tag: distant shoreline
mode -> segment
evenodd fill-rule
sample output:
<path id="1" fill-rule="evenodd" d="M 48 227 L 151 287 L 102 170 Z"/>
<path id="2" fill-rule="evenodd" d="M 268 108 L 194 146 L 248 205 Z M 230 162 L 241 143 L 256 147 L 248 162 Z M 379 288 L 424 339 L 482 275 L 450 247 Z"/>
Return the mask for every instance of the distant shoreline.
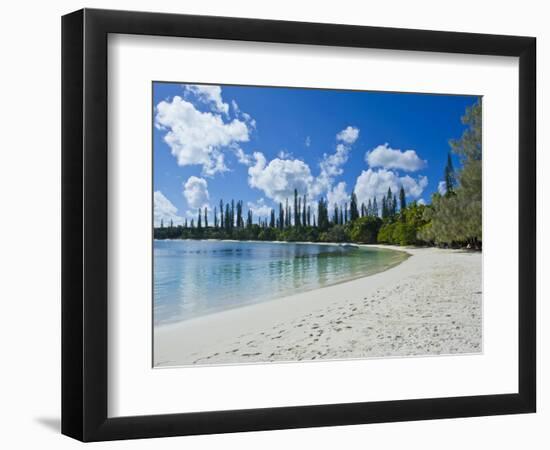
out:
<path id="1" fill-rule="evenodd" d="M 407 249 L 429 249 L 456 250 L 482 254 L 482 250 L 477 248 L 455 247 L 443 247 L 424 245 L 397 245 L 380 243 L 372 244 L 349 242 L 334 242 L 302 241 L 279 241 L 257 240 L 220 239 L 204 239 L 182 238 L 170 239 L 172 238 L 161 239 L 153 238 L 153 242 L 172 241 L 194 241 L 198 242 L 202 241 L 209 242 L 234 242 L 282 244 L 306 244 L 357 247 L 388 249 L 407 253 Z"/>

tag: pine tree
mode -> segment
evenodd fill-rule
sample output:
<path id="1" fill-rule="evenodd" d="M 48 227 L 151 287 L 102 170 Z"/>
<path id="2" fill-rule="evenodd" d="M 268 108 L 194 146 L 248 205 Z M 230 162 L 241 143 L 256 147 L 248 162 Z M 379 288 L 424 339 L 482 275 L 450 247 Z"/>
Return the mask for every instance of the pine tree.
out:
<path id="1" fill-rule="evenodd" d="M 173 228 L 173 221 L 174 220 L 170 219 L 170 228 Z"/>
<path id="2" fill-rule="evenodd" d="M 467 126 L 460 139 L 450 141 L 452 151 L 460 157 L 463 166 L 458 173 L 455 187 L 454 169 L 452 167 L 452 160 L 448 157 L 445 175 L 454 175 L 449 178 L 451 190 L 443 196 L 436 193 L 432 197 L 432 203 L 430 208 L 426 210 L 427 220 L 431 220 L 431 226 L 421 232 L 421 238 L 438 244 L 461 245 L 468 245 L 472 248 L 481 249 L 482 243 L 482 105 L 480 101 L 467 108 L 461 122 Z M 447 178 L 445 182 L 447 188 Z"/>
<path id="3" fill-rule="evenodd" d="M 333 220 L 334 225 L 338 225 L 339 223 L 339 212 L 338 207 L 335 203 L 334 207 L 334 211 Z"/>
<path id="4" fill-rule="evenodd" d="M 164 228 L 164 224 L 163 219 L 161 219 L 160 226 L 161 229 Z"/>
<path id="5" fill-rule="evenodd" d="M 235 222 L 235 203 L 233 199 L 232 199 L 231 203 L 230 222 L 230 228 L 231 230 L 234 226 Z"/>
<path id="6" fill-rule="evenodd" d="M 297 189 L 294 189 L 294 226 L 298 226 L 299 224 L 298 202 L 298 196 Z"/>
<path id="7" fill-rule="evenodd" d="M 344 219 L 343 223 L 346 224 L 348 221 L 348 205 L 346 201 L 344 208 Z"/>
<path id="8" fill-rule="evenodd" d="M 302 214 L 302 220 L 301 222 L 303 226 L 306 226 L 307 224 L 307 219 L 306 208 L 307 198 L 305 193 L 303 197 Z"/>
<path id="9" fill-rule="evenodd" d="M 204 212 L 204 218 L 205 228 L 208 228 L 208 210 L 206 206 L 205 205 Z"/>
<path id="10" fill-rule="evenodd" d="M 218 224 L 217 209 L 218 208 L 214 207 L 214 228 L 218 229 Z"/>
<path id="11" fill-rule="evenodd" d="M 356 220 L 359 216 L 358 205 L 357 197 L 354 191 L 353 191 L 351 195 L 350 212 L 350 220 L 352 221 Z"/>
<path id="12" fill-rule="evenodd" d="M 279 206 L 279 214 L 278 225 L 281 230 L 284 228 L 284 212 L 282 203 L 280 201 Z"/>
<path id="13" fill-rule="evenodd" d="M 202 228 L 201 223 L 201 219 L 202 215 L 201 212 L 201 208 L 199 208 L 198 211 L 198 217 L 197 228 L 200 229 Z"/>
<path id="14" fill-rule="evenodd" d="M 307 225 L 308 227 L 311 226 L 311 209 L 309 204 L 307 207 Z"/>
<path id="15" fill-rule="evenodd" d="M 406 206 L 406 200 L 405 191 L 403 187 L 404 186 L 401 186 L 399 194 L 400 206 L 400 211 L 402 212 L 405 210 Z"/>
<path id="16" fill-rule="evenodd" d="M 296 216 L 297 220 L 296 224 L 295 225 L 299 227 L 301 226 L 301 197 L 299 197 L 298 200 L 298 207 Z"/>
<path id="17" fill-rule="evenodd" d="M 220 210 L 220 225 L 223 230 L 224 227 L 224 212 L 223 201 L 224 200 L 220 199 L 220 204 L 219 202 Z"/>
<path id="18" fill-rule="evenodd" d="M 224 221 L 225 229 L 228 230 L 229 230 L 231 226 L 230 223 L 231 220 L 230 215 L 230 207 L 229 203 L 225 205 L 225 216 Z"/>
<path id="19" fill-rule="evenodd" d="M 275 228 L 275 213 L 274 209 L 271 209 L 270 214 L 270 225 L 268 225 L 272 228 Z"/>
<path id="20" fill-rule="evenodd" d="M 244 227 L 244 223 L 242 215 L 243 208 L 243 204 L 242 200 L 240 201 L 238 201 L 236 206 L 237 220 L 237 228 L 242 228 Z"/>
<path id="21" fill-rule="evenodd" d="M 388 187 L 388 189 L 386 201 L 387 216 L 391 216 L 392 215 L 393 207 L 393 195 L 391 189 L 391 187 Z"/>
<path id="22" fill-rule="evenodd" d="M 289 204 L 287 212 L 287 220 L 288 222 L 287 227 L 290 228 L 292 227 L 292 216 L 291 207 Z"/>
<path id="23" fill-rule="evenodd" d="M 447 163 L 445 169 L 444 175 L 445 181 L 444 179 L 446 190 L 446 195 L 451 195 L 454 193 L 455 183 L 455 173 L 450 152 L 448 154 Z"/>
<path id="24" fill-rule="evenodd" d="M 320 231 L 325 231 L 329 228 L 328 207 L 327 203 L 324 198 L 320 198 L 318 202 L 317 225 Z"/>
<path id="25" fill-rule="evenodd" d="M 376 197 L 374 197 L 372 208 L 373 216 L 378 217 L 379 215 L 379 210 Z"/>

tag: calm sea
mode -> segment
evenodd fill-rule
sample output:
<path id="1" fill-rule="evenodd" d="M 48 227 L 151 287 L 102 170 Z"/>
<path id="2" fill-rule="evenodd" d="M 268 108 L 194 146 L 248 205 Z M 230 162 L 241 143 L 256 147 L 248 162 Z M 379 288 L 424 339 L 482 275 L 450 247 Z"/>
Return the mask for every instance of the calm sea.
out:
<path id="1" fill-rule="evenodd" d="M 331 285 L 385 270 L 403 261 L 408 256 L 404 253 L 384 249 L 360 248 L 351 246 L 283 243 L 210 241 L 184 240 L 162 240 L 154 242 L 154 319 L 155 325 L 183 320 L 231 308 L 278 298 Z"/>

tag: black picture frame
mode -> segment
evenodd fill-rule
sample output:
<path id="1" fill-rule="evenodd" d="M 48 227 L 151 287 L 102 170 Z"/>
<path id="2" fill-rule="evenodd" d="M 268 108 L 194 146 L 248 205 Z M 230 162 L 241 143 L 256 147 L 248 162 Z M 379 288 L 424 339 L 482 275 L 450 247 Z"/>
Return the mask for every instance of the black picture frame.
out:
<path id="1" fill-rule="evenodd" d="M 342 425 L 536 412 L 536 402 L 536 38 L 526 37 L 446 32 L 234 18 L 84 9 L 62 17 L 62 433 L 83 441 L 92 441 Z M 108 265 L 107 230 L 107 38 L 110 33 L 201 38 L 246 41 L 489 55 L 515 56 L 519 58 L 519 232 L 520 236 L 518 305 L 519 311 L 519 383 L 517 392 L 492 395 L 287 407 L 109 418 L 107 414 L 108 387 L 107 364 L 107 271 Z"/>

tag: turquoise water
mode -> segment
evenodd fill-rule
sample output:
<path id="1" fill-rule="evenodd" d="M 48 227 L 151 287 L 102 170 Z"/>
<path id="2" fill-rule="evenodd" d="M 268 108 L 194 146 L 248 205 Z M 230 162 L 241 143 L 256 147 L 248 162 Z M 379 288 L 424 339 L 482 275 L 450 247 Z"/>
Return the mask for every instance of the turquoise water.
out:
<path id="1" fill-rule="evenodd" d="M 189 240 L 162 240 L 154 242 L 154 321 L 156 325 L 183 320 L 227 309 L 286 296 L 323 287 L 386 270 L 408 258 L 405 253 L 383 249 L 363 248 L 352 246 L 285 243 L 210 241 Z"/>

